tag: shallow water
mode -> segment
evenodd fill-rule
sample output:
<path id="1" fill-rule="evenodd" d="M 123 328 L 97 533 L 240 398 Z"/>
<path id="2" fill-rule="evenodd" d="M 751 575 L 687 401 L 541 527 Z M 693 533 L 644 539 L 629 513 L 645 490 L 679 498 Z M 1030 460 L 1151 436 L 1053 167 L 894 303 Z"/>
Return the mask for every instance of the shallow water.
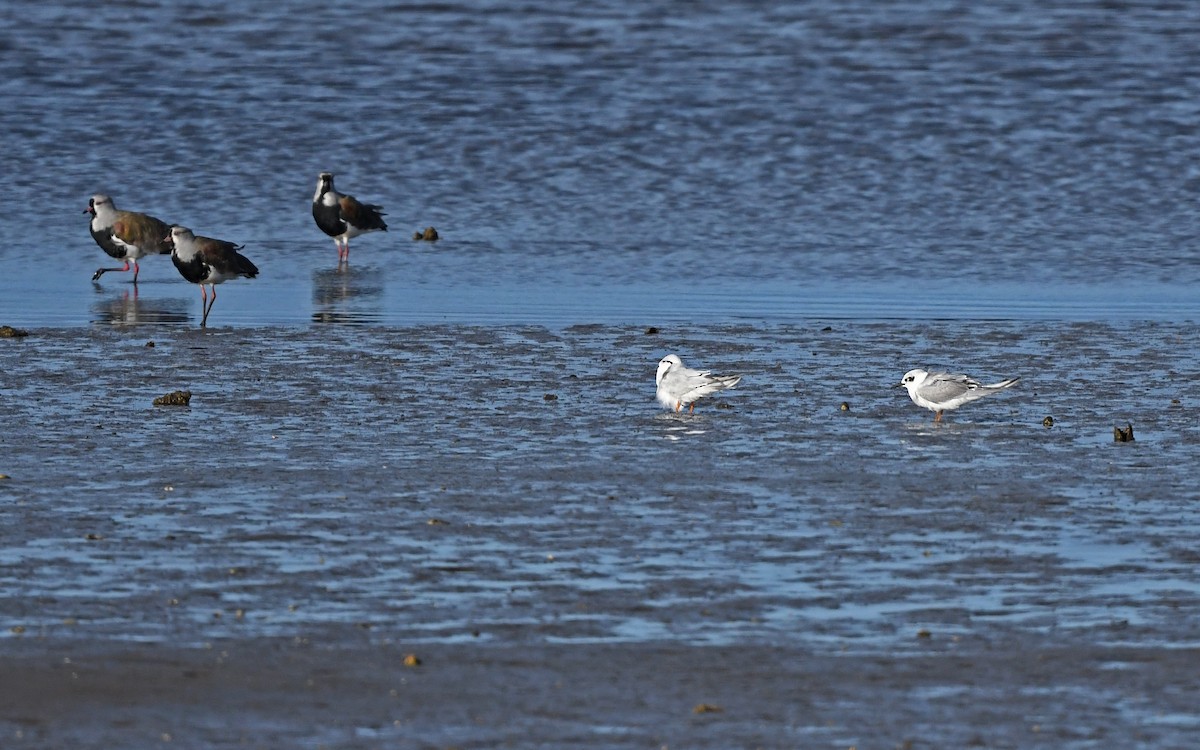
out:
<path id="1" fill-rule="evenodd" d="M 123 304 L 130 287 L 121 273 L 90 285 L 91 271 L 109 262 L 88 237 L 83 209 L 94 191 L 110 192 L 117 204 L 244 244 L 262 276 L 223 286 L 213 325 L 276 325 L 327 321 L 393 323 L 642 323 L 649 317 L 720 324 L 732 317 L 1000 317 L 1195 319 L 1197 271 L 1197 133 L 1200 53 L 1185 31 L 1200 23 L 1200 10 L 1187 3 L 1007 3 L 1003 8 L 939 2 L 880 7 L 875 3 L 789 3 L 773 9 L 745 3 L 559 3 L 549 7 L 471 1 L 412 6 L 365 3 L 353 20 L 329 6 L 299 1 L 278 4 L 274 13 L 238 6 L 213 9 L 172 2 L 110 3 L 81 14 L 75 6 L 17 1 L 0 8 L 0 116 L 16 209 L 4 212 L 0 319 L 12 325 L 77 325 L 106 320 L 195 321 L 199 297 L 161 257 L 146 260 L 136 311 Z M 318 171 L 334 170 L 341 188 L 386 208 L 392 231 L 356 239 L 352 248 L 353 282 L 337 277 L 333 244 L 315 229 L 308 208 Z M 444 238 L 436 244 L 413 243 L 411 233 L 432 224 Z"/>
<path id="2" fill-rule="evenodd" d="M 899 746 L 916 726 L 930 746 L 1186 746 L 1198 720 L 1184 666 L 1196 651 L 1198 491 L 1197 188 L 1200 6 L 1186 3 L 789 3 L 769 8 L 753 3 L 360 4 L 359 13 L 299 0 L 262 9 L 129 1 L 88 7 L 18 1 L 0 7 L 0 116 L 13 206 L 0 214 L 0 323 L 29 329 L 27 339 L 0 339 L 0 619 L 0 656 L 93 648 L 115 660 L 115 680 L 167 652 L 189 664 L 213 644 L 255 655 L 261 643 L 314 638 L 360 664 L 381 644 L 413 644 L 474 665 L 506 665 L 479 685 L 556 684 L 558 667 L 585 684 L 569 721 L 536 702 L 514 708 L 520 728 L 481 728 L 491 699 L 446 679 L 445 710 L 413 736 L 315 726 L 287 683 L 263 687 L 292 713 L 249 720 L 230 738 L 219 680 L 197 714 L 158 703 L 128 723 L 157 745 L 156 711 L 190 726 L 176 746 L 232 747 L 278 735 L 298 746 L 363 747 L 398 738 L 434 745 L 623 746 Z M 88 281 L 108 260 L 88 236 L 83 208 L 97 190 L 130 208 L 243 244 L 262 275 L 222 285 L 207 330 L 198 329 L 199 295 L 163 257 L 146 259 L 136 288 L 123 273 Z M 591 676 L 592 656 L 643 665 L 634 694 L 678 695 L 669 667 L 746 649 L 770 651 L 758 672 L 701 676 L 761 701 L 705 734 L 696 718 L 673 737 L 657 733 L 660 705 L 628 707 Z M 1018 388 L 963 408 L 939 426 L 891 385 L 915 365 L 965 370 L 985 380 L 1021 375 Z M 385 206 L 391 231 L 355 239 L 345 268 L 308 212 L 317 172 L 335 171 L 340 189 Z M 686 416 L 662 413 L 653 402 L 653 365 L 672 350 L 691 363 L 746 376 L 740 387 Z M 56 746 L 132 746 L 106 708 L 91 722 L 0 714 L 0 734 Z M 775 687 L 803 683 L 830 714 L 799 715 Z M 180 387 L 194 393 L 189 408 L 152 407 L 153 398 Z M 912 688 L 902 701 L 878 691 L 896 679 Z M 1112 428 L 1132 423 L 1137 441 L 1114 444 Z M 444 239 L 414 243 L 411 233 L 432 224 Z M 328 697 L 335 714 L 362 708 L 349 697 Z M 1059 724 L 1058 733 L 1034 733 L 1042 710 Z M 1139 679 L 1096 678 L 1106 663 Z M 50 683 L 48 706 L 75 694 Z M 1043 708 L 1040 690 L 1068 698 Z"/>

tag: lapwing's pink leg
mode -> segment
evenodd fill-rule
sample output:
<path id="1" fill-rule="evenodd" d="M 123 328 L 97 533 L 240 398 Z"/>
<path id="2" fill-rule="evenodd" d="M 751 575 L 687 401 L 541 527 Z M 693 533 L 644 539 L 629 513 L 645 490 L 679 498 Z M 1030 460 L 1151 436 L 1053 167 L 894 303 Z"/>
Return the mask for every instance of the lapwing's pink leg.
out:
<path id="1" fill-rule="evenodd" d="M 212 284 L 212 296 L 208 304 L 207 309 L 204 314 L 204 322 L 201 326 L 206 325 L 206 321 L 209 314 L 212 308 L 215 304 L 217 297 L 216 286 Z"/>
<path id="2" fill-rule="evenodd" d="M 128 259 L 123 268 L 98 268 L 92 279 L 94 281 L 98 280 L 105 272 L 126 272 L 131 268 Z M 136 270 L 135 275 L 136 277 Z"/>

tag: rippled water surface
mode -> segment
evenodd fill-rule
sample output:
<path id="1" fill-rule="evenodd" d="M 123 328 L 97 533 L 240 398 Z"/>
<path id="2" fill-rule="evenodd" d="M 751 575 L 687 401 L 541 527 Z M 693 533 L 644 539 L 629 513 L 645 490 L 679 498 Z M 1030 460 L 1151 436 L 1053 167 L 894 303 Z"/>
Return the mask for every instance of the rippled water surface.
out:
<path id="1" fill-rule="evenodd" d="M 0 113 L 10 204 L 0 215 L 0 321 L 30 334 L 0 341 L 0 645 L 34 640 L 198 647 L 333 632 L 335 640 L 492 647 L 773 647 L 796 655 L 836 653 L 860 667 L 909 654 L 915 639 L 968 661 L 1031 637 L 1056 647 L 1127 649 L 1113 664 L 1151 664 L 1197 654 L 1200 365 L 1197 343 L 1200 205 L 1200 5 L 1189 3 L 472 2 L 319 4 L 15 3 L 0 6 Z M 242 244 L 262 275 L 222 285 L 207 330 L 199 330 L 199 295 L 164 258 L 146 258 L 136 288 L 124 273 L 89 279 L 108 260 L 88 235 L 84 206 L 100 190 L 129 208 Z M 1179 698 L 1197 685 L 1091 687 L 1075 683 L 1059 735 L 1001 731 L 996 746 L 1182 746 L 1200 720 Z M 919 364 L 963 370 L 988 380 L 1020 374 L 1021 385 L 933 423 L 890 384 Z M 310 198 L 320 170 L 335 171 L 340 189 L 384 206 L 391 231 L 353 239 L 347 267 L 311 221 Z M 653 404 L 653 365 L 671 350 L 693 363 L 745 376 L 739 388 L 681 417 Z M 925 687 L 930 746 L 990 743 L 935 707 L 974 688 L 968 676 Z M 805 746 L 814 735 L 767 720 L 708 746 Z M 421 735 L 432 746 L 501 742 L 466 720 Z M 995 689 L 1015 695 L 1047 682 L 1017 666 Z M 151 407 L 152 398 L 180 387 L 192 391 L 191 407 Z M 534 718 L 533 746 L 570 747 Z M 904 738 L 844 730 L 837 746 Z M 593 734 L 582 746 L 649 746 Z M 895 707 L 879 708 L 881 723 L 913 724 Z M 1112 428 L 1130 423 L 1137 441 L 1114 444 Z M 434 244 L 410 239 L 428 225 L 443 237 Z M 851 703 L 870 686 L 837 682 Z"/>
<path id="2" fill-rule="evenodd" d="M 213 323 L 250 325 L 350 319 L 382 322 L 639 320 L 647 312 L 718 322 L 731 315 L 849 314 L 1055 315 L 1056 302 L 1074 318 L 1110 315 L 1169 318 L 1195 313 L 1198 139 L 1200 48 L 1192 42 L 1200 11 L 1190 3 L 781 3 L 508 3 L 360 4 L 354 14 L 303 1 L 276 4 L 270 13 L 252 6 L 122 2 L 89 7 L 16 1 L 0 9 L 0 92 L 12 210 L 4 212 L 0 317 L 12 325 L 75 325 L 112 319 L 129 286 L 121 274 L 87 282 L 106 258 L 89 238 L 82 210 L 93 191 L 109 192 L 119 205 L 242 243 L 264 272 L 257 280 L 229 285 Z M 340 188 L 385 206 L 392 231 L 354 242 L 353 281 L 331 279 L 337 255 L 308 214 L 316 173 L 335 171 Z M 138 296 L 152 320 L 194 318 L 198 298 L 163 258 L 151 258 Z M 428 225 L 445 239 L 432 246 L 409 239 Z"/>

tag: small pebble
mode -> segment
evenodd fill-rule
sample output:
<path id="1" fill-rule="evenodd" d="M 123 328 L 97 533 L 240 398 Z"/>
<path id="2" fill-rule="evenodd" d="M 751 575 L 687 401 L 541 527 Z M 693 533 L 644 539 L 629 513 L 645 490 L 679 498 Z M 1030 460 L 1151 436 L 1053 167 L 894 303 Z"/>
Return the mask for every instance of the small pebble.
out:
<path id="1" fill-rule="evenodd" d="M 409 667 L 416 667 L 421 665 L 422 661 L 417 655 L 411 653 L 405 655 L 403 661 L 404 666 Z"/>
<path id="2" fill-rule="evenodd" d="M 1127 428 L 1123 430 L 1119 426 L 1115 426 L 1113 430 L 1114 438 L 1114 442 L 1132 442 L 1135 440 L 1132 425 L 1127 422 Z"/>
<path id="3" fill-rule="evenodd" d="M 544 401 L 550 402 L 551 401 L 556 401 L 558 398 L 556 394 L 550 393 L 546 393 L 544 396 Z"/>
<path id="4" fill-rule="evenodd" d="M 848 402 L 844 401 L 840 404 L 840 410 L 846 412 L 850 411 L 850 406 Z"/>
<path id="5" fill-rule="evenodd" d="M 1043 426 L 1047 428 L 1053 427 L 1054 423 L 1054 420 L 1052 416 L 1046 416 L 1042 422 Z"/>
<path id="6" fill-rule="evenodd" d="M 657 335 L 659 332 L 659 328 L 652 326 L 645 329 L 645 335 Z"/>

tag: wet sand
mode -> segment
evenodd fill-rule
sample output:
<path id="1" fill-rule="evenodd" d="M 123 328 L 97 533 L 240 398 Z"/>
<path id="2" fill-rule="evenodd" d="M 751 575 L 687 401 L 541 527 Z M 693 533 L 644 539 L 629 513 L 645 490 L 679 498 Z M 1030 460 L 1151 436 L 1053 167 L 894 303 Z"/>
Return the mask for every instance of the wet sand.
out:
<path id="1" fill-rule="evenodd" d="M 1191 323 L 907 322 L 817 321 L 685 328 L 667 325 L 492 326 L 30 329 L 28 338 L 0 340 L 0 403 L 6 414 L 0 485 L 0 646 L 6 678 L 0 688 L 0 733 L 6 747 L 864 747 L 1186 747 L 1195 736 L 1200 575 L 1196 571 L 1200 373 Z M 1022 375 L 1020 387 L 953 412 L 942 425 L 889 386 L 916 365 L 960 367 L 984 379 Z M 670 350 L 691 363 L 745 376 L 741 386 L 683 416 L 662 412 L 653 401 L 653 366 Z M 152 406 L 152 399 L 177 389 L 192 391 L 190 406 Z M 1132 422 L 1137 441 L 1113 443 L 1112 427 Z"/>
<path id="2" fill-rule="evenodd" d="M 676 643 L 460 646 L 377 642 L 359 633 L 347 632 L 300 640 L 248 639 L 197 649 L 52 641 L 21 644 L 19 656 L 8 656 L 0 692 L 7 747 L 426 748 L 531 747 L 708 748 L 1186 747 L 1196 731 L 1194 690 L 1199 658 L 1194 650 L 1093 645 L 1070 637 L 995 634 L 952 640 L 937 635 L 917 639 L 888 655 L 862 656 L 758 645 L 707 647 Z M 418 667 L 403 665 L 410 652 L 420 657 Z"/>

